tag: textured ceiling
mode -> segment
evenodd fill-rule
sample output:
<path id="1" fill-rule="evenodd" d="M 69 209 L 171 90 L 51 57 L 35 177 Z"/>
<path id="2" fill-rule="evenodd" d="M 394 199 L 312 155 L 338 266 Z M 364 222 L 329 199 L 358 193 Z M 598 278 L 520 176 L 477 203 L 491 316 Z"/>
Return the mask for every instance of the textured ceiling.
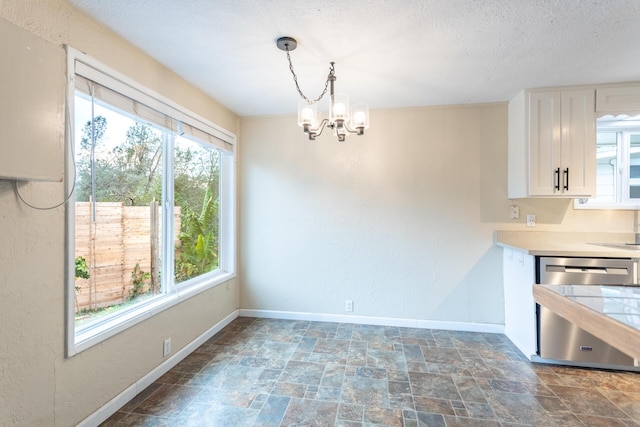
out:
<path id="1" fill-rule="evenodd" d="M 488 102 L 508 100 L 522 88 L 640 80 L 640 0 L 365 0 L 284 1 L 277 0 L 69 0 L 75 5 L 240 115 L 269 115 L 295 112 L 298 98 L 284 52 L 277 49 L 275 39 L 286 34 L 298 39 L 298 48 L 291 55 L 302 89 L 308 97 L 317 97 L 323 88 L 330 61 L 336 61 L 336 91 L 349 94 L 352 102 L 366 102 L 373 108 L 386 108 Z"/>

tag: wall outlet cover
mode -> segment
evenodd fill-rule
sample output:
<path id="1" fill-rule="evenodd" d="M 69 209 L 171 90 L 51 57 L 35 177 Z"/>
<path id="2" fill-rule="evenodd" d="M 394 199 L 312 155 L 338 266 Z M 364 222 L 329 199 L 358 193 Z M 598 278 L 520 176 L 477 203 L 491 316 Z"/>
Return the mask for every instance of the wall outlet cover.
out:
<path id="1" fill-rule="evenodd" d="M 515 205 L 511 205 L 510 208 L 510 213 L 509 215 L 510 219 L 519 219 L 520 215 L 520 211 L 519 206 Z"/>
<path id="2" fill-rule="evenodd" d="M 167 338 L 163 341 L 163 357 L 164 357 L 168 356 L 171 352 L 171 337 Z"/>
<path id="3" fill-rule="evenodd" d="M 351 300 L 346 300 L 345 303 L 345 311 L 348 312 L 353 312 L 353 301 Z"/>
<path id="4" fill-rule="evenodd" d="M 526 217 L 526 226 L 529 227 L 534 227 L 536 224 L 536 218 L 534 214 L 528 214 Z"/>

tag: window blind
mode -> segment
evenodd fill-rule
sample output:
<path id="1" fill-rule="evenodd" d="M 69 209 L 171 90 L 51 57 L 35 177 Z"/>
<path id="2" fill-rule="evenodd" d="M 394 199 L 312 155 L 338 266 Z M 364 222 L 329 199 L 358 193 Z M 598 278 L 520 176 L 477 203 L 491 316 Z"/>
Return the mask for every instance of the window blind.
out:
<path id="1" fill-rule="evenodd" d="M 127 114 L 138 117 L 154 125 L 162 127 L 190 139 L 211 144 L 226 152 L 233 152 L 233 138 L 223 132 L 184 112 L 166 102 L 153 94 L 144 92 L 132 86 L 125 81 L 96 69 L 76 59 L 75 64 L 75 89 L 118 109 Z"/>

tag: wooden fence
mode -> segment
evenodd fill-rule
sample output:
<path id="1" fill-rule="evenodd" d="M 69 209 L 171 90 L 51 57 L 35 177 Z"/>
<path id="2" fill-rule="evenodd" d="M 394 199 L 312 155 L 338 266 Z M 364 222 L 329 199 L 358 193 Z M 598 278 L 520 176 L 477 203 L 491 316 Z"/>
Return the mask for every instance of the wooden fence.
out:
<path id="1" fill-rule="evenodd" d="M 109 306 L 127 301 L 134 287 L 132 277 L 132 273 L 138 264 L 139 274 L 149 273 L 149 278 L 145 280 L 143 291 L 160 287 L 161 213 L 158 203 L 153 201 L 148 207 L 126 206 L 122 203 L 96 203 L 96 219 L 92 221 L 92 204 L 88 202 L 77 202 L 75 208 L 75 255 L 86 258 L 90 279 L 76 279 L 76 311 Z M 180 207 L 174 207 L 174 222 L 177 237 L 180 228 Z"/>

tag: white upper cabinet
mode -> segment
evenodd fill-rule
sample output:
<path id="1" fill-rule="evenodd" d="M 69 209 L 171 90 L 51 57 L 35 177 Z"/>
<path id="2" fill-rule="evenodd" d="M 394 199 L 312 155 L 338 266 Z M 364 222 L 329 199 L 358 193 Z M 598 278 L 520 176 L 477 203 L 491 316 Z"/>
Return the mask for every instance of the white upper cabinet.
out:
<path id="1" fill-rule="evenodd" d="M 595 103 L 595 89 L 569 89 L 567 90 L 529 90 L 521 92 L 509 104 L 509 137 L 508 194 L 509 198 L 535 197 L 588 197 L 595 193 L 596 178 Z"/>

